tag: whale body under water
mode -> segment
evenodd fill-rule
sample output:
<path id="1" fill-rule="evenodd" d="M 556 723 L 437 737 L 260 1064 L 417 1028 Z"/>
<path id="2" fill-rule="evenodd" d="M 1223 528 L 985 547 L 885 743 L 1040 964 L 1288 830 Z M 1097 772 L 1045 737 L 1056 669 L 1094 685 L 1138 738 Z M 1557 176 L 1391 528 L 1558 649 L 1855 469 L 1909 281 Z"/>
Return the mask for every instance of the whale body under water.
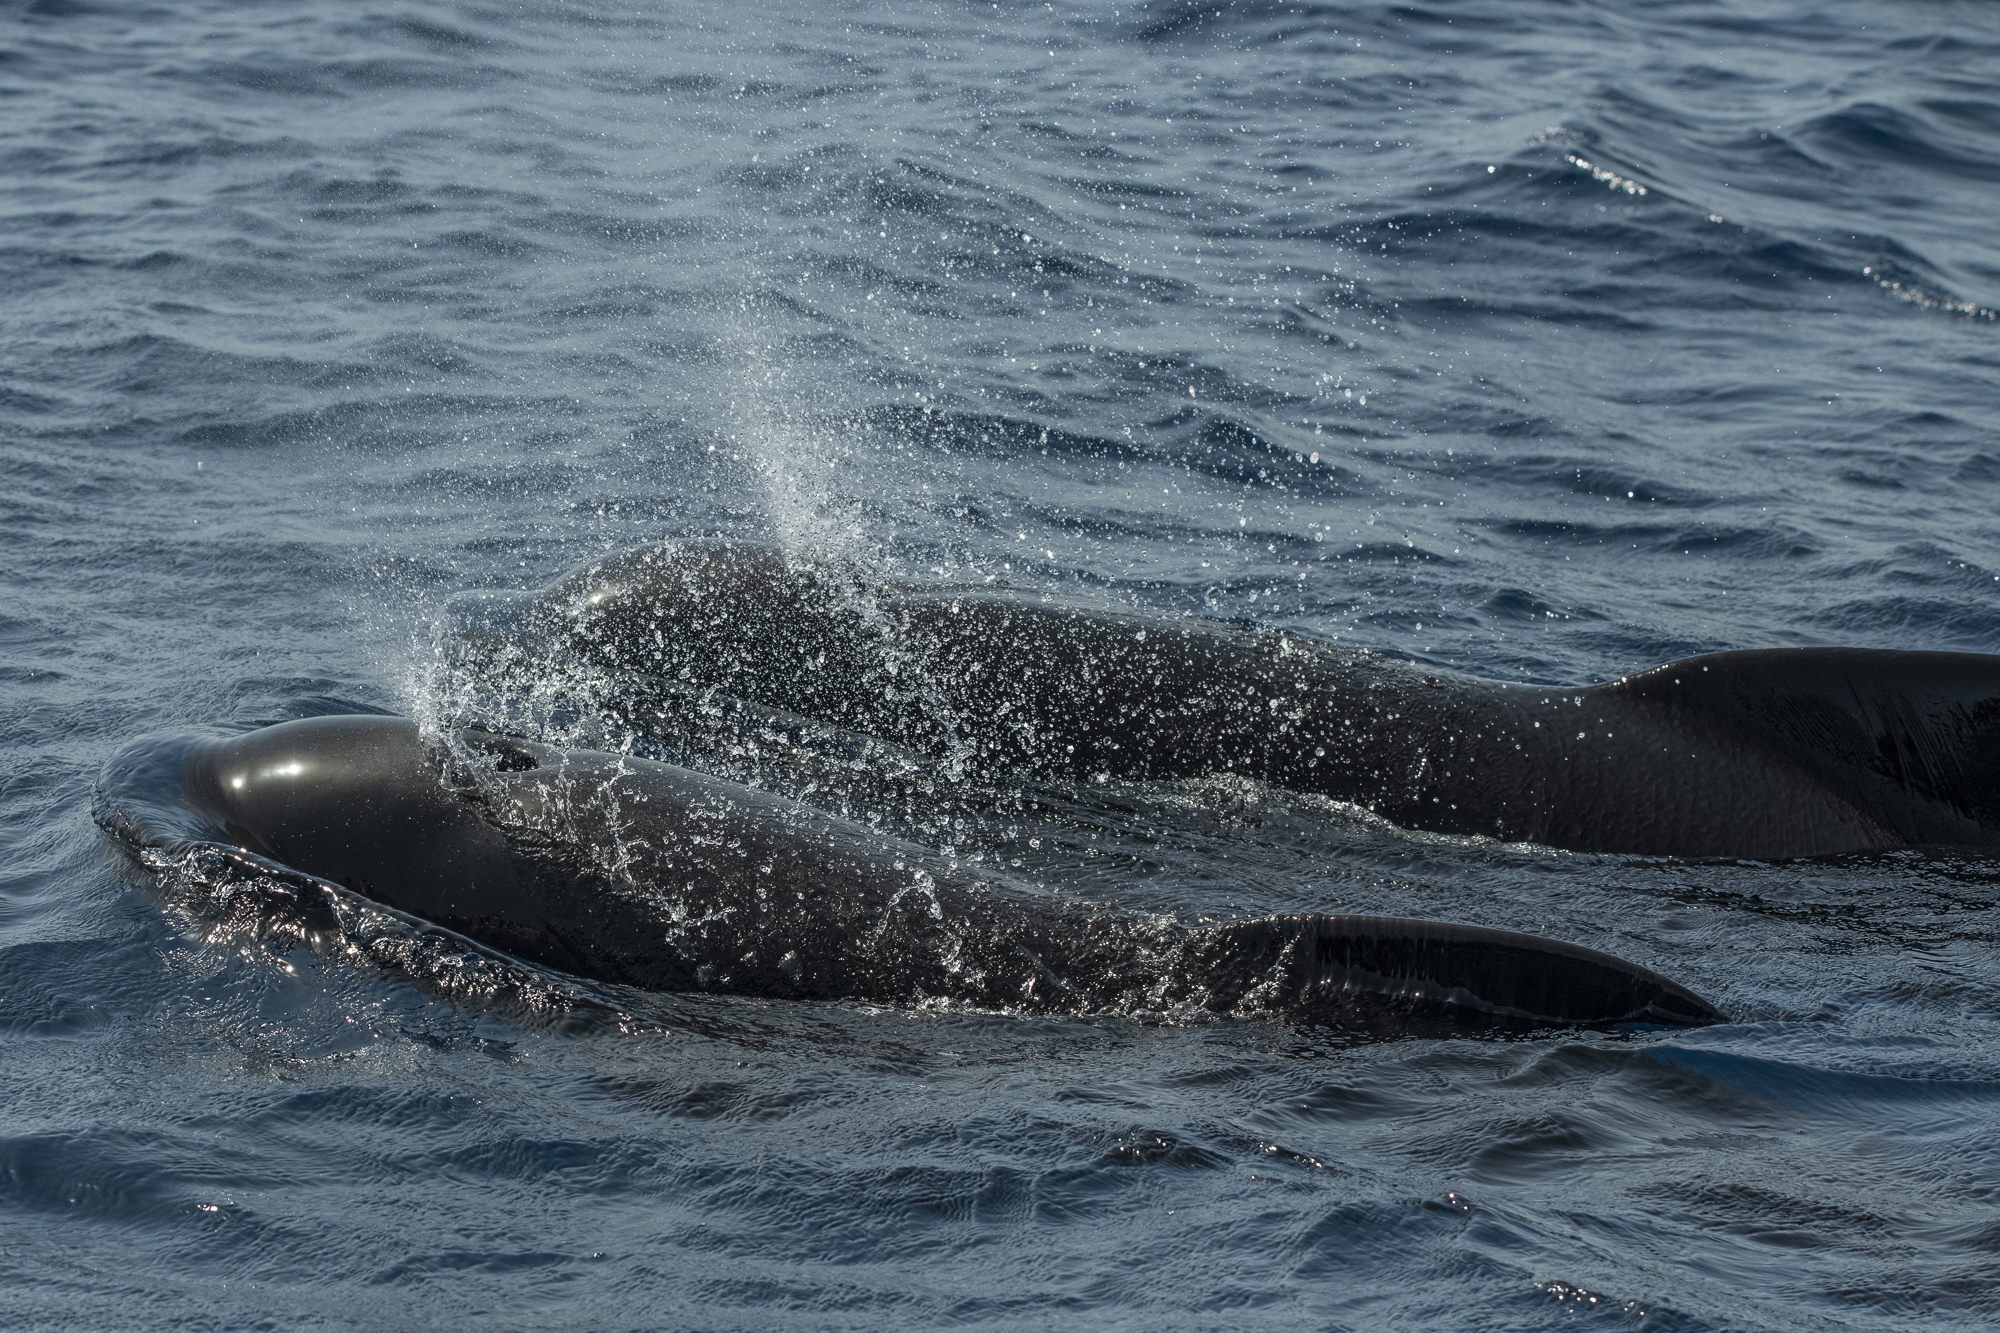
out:
<path id="1" fill-rule="evenodd" d="M 1169 617 L 1062 596 L 989 587 L 877 585 L 849 566 L 801 564 L 779 551 L 717 542 L 644 549 L 590 565 L 519 604 L 487 603 L 484 613 L 620 672 L 745 700 L 980 768 L 1062 777 L 1177 778 L 1222 771 L 1357 803 L 1406 828 L 1603 853 L 1777 859 L 1922 846 L 2000 846 L 2000 657 L 1965 653 L 1816 648 L 1731 652 L 1677 661 L 1604 684 L 1563 689 L 1435 673 L 1371 653 L 1197 616 Z"/>
<path id="2" fill-rule="evenodd" d="M 846 564 L 805 564 L 766 548 L 702 542 L 647 549 L 593 564 L 527 597 L 476 599 L 463 607 L 470 637 L 580 658 L 646 697 L 728 699 L 802 731 L 870 738 L 963 774 L 1160 779 L 1224 772 L 1357 803 L 1405 827 L 1598 852 L 1772 858 L 2000 842 L 2000 658 L 1966 654 L 1819 649 L 1729 653 L 1675 663 L 1607 684 L 1558 690 L 1450 676 L 1290 635 L 1001 587 L 890 585 Z M 1305 914 L 1191 927 L 1060 898 L 786 796 L 650 758 L 550 746 L 469 726 L 426 738 L 412 721 L 372 715 L 312 718 L 211 741 L 133 747 L 100 782 L 98 820 L 131 842 L 161 846 L 216 839 L 533 963 L 642 990 L 900 1001 L 938 999 L 1029 1012 L 1268 1014 L 1339 1021 L 1385 1009 L 1479 1025 L 1721 1022 L 1714 1006 L 1659 974 L 1594 950 L 1510 931 L 1394 918 Z M 143 776 L 195 825 L 133 798 Z"/>

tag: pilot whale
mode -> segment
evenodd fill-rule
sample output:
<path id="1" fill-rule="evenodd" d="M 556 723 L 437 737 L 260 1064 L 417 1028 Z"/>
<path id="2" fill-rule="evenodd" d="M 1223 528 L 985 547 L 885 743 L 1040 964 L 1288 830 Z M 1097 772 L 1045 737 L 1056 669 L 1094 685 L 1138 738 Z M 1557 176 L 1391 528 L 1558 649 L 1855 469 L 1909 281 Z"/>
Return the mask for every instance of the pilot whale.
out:
<path id="1" fill-rule="evenodd" d="M 1714 1006 L 1657 973 L 1587 948 L 1502 930 L 1369 916 L 1289 915 L 1193 928 L 1062 899 L 765 791 L 633 755 L 565 749 L 468 728 L 429 744 L 408 719 L 372 715 L 317 717 L 175 748 L 143 742 L 113 761 L 99 787 L 98 821 L 129 839 L 169 846 L 206 838 L 339 886 L 508 954 L 583 977 L 651 990 L 895 1001 L 940 999 L 1025 1012 L 1265 1014 L 1340 1021 L 1386 1012 L 1435 1016 L 1453 1026 L 1643 1023 L 1686 1025 L 1722 1021 Z M 134 788 L 162 777 L 161 810 L 144 810 Z"/>
<path id="2" fill-rule="evenodd" d="M 1604 853 L 1777 859 L 1933 845 L 2000 846 L 2000 657 L 1963 653 L 1814 648 L 1730 652 L 1678 661 L 1606 683 L 1566 688 L 1506 683 L 1441 672 L 1291 634 L 1002 587 L 891 584 L 842 563 L 807 564 L 779 551 L 718 541 L 646 548 L 590 564 L 533 595 L 467 603 L 470 628 L 555 645 L 615 674 L 706 697 L 739 698 L 786 716 L 886 739 L 967 771 L 1008 770 L 1052 777 L 1172 778 L 1222 771 L 1353 802 L 1407 828 Z"/>

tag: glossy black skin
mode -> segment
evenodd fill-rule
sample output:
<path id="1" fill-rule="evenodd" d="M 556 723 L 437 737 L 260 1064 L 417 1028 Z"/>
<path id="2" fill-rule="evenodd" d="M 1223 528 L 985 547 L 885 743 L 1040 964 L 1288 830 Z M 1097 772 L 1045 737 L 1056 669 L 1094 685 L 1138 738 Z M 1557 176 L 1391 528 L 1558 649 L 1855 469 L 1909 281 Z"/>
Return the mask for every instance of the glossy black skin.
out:
<path id="1" fill-rule="evenodd" d="M 1002 588 L 884 586 L 838 566 L 801 566 L 768 549 L 714 543 L 641 550 L 592 565 L 489 621 L 554 640 L 610 669 L 740 698 L 910 747 L 974 770 L 987 766 L 1054 776 L 1175 777 L 1225 770 L 1358 803 L 1406 827 L 1596 852 L 1775 859 L 1931 845 L 2000 846 L 2000 656 L 1806 648 L 1728 653 L 1680 661 L 1607 684 L 1555 690 L 1432 673 L 1371 654 L 1196 617 L 1166 617 Z"/>
<path id="2" fill-rule="evenodd" d="M 1501 930 L 1374 917 L 1287 916 L 1192 930 L 1096 911 L 969 871 L 909 844 L 776 796 L 664 764 L 587 751 L 565 751 L 471 731 L 454 737 L 456 754 L 426 749 L 413 722 L 370 715 L 290 722 L 192 748 L 180 772 L 180 803 L 243 848 L 517 955 L 592 978 L 652 989 L 902 1001 L 936 996 L 1005 1008 L 1068 1012 L 1201 1010 L 1349 1019 L 1372 1006 L 1471 1026 L 1638 1022 L 1689 1024 L 1722 1020 L 1710 1004 L 1661 976 L 1596 951 Z"/>

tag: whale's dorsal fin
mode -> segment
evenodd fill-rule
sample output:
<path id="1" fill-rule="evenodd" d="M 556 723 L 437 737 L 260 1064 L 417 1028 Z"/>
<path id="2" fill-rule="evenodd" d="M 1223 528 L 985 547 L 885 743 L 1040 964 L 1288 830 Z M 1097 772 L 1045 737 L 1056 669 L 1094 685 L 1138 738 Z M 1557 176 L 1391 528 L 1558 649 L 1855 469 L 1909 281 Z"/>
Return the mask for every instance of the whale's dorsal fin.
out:
<path id="1" fill-rule="evenodd" d="M 1680 660 L 1599 688 L 1606 694 L 1719 726 L 1792 762 L 1909 844 L 2000 844 L 2000 657 L 1962 653 L 1834 648 L 1803 648 L 1731 652 Z"/>

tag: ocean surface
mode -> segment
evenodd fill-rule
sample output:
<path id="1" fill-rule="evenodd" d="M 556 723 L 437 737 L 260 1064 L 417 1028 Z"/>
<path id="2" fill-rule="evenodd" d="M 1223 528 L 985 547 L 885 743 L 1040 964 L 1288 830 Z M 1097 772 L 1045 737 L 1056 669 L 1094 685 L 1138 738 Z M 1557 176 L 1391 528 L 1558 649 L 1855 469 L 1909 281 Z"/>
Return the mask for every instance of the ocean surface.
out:
<path id="1" fill-rule="evenodd" d="M 191 878 L 151 875 L 91 822 L 92 783 L 132 740 L 352 710 L 477 719 L 493 697 L 458 647 L 454 598 L 537 586 L 606 551 L 719 534 L 922 579 L 1007 581 L 1270 626 L 1475 676 L 1580 685 L 1708 650 L 1827 644 L 2000 652 L 2000 9 L 1953 3 L 1293 3 L 251 4 L 0 3 L 0 1323 L 10 1329 L 1045 1329 L 1924 1329 L 2000 1323 L 2000 861 L 1917 852 L 1775 865 L 1592 856 L 1399 831 L 1345 808 L 1225 779 L 1073 791 L 989 843 L 1057 890 L 1182 918 L 1310 910 L 1387 913 L 1529 930 L 1629 957 L 1709 996 L 1734 1020 L 1721 1028 L 1397 1038 L 1263 1022 L 1167 1023 L 715 997 L 639 997 L 613 1022 L 451 991 L 430 963 L 284 949 L 216 917 Z"/>

